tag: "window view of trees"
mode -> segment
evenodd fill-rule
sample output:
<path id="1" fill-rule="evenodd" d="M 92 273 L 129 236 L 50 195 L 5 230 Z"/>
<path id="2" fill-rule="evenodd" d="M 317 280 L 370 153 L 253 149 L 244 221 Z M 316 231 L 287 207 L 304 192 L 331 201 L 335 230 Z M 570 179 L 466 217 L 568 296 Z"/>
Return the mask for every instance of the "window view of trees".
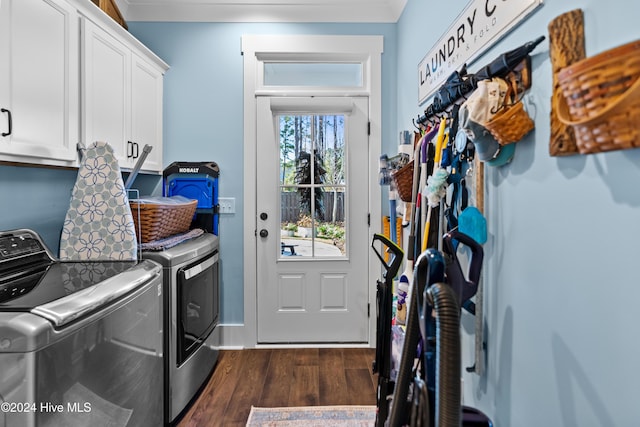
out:
<path id="1" fill-rule="evenodd" d="M 279 117 L 281 192 L 281 219 L 283 231 L 293 229 L 292 223 L 302 227 L 307 226 L 312 229 L 311 237 L 327 237 L 337 246 L 344 246 L 344 200 L 346 186 L 344 157 L 345 153 L 344 128 L 344 115 L 284 115 Z M 300 232 L 299 237 L 309 237 Z"/>

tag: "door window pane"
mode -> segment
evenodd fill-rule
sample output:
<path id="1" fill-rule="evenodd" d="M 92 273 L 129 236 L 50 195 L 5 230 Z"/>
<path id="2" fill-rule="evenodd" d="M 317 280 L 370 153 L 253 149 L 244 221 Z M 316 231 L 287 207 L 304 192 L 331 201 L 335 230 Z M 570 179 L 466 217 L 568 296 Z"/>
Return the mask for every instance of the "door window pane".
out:
<path id="1" fill-rule="evenodd" d="M 345 115 L 282 115 L 277 117 L 279 129 L 280 159 L 280 189 L 281 257 L 300 256 L 317 258 L 328 257 L 344 257 L 346 253 L 346 214 L 345 210 L 347 193 L 344 128 L 345 124 Z"/>

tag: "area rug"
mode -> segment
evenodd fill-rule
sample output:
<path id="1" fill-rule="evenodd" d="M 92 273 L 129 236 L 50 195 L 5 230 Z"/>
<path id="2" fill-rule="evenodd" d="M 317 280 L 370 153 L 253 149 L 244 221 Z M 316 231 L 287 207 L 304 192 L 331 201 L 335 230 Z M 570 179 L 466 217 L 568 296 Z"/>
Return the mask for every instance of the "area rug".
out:
<path id="1" fill-rule="evenodd" d="M 247 422 L 247 427 L 320 427 L 328 426 L 339 427 L 370 427 L 375 424 L 376 406 L 318 406 L 298 407 L 276 408 L 261 408 L 252 406 L 250 414 Z"/>

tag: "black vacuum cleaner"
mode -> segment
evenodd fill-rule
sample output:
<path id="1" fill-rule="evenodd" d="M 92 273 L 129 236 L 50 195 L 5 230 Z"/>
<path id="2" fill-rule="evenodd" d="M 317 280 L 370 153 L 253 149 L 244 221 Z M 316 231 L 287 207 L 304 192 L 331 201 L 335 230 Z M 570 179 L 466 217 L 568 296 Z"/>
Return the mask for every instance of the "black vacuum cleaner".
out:
<path id="1" fill-rule="evenodd" d="M 403 352 L 392 401 L 392 406 L 386 425 L 393 427 L 410 426 L 433 427 L 493 427 L 491 420 L 475 408 L 462 407 L 460 382 L 461 368 L 460 341 L 460 309 L 475 293 L 480 275 L 480 269 L 483 255 L 481 246 L 472 239 L 458 231 L 445 236 L 449 253 L 445 254 L 431 248 L 422 253 L 416 262 L 411 300 L 408 314 Z M 470 247 L 472 255 L 469 274 L 466 279 L 453 248 L 452 240 Z M 412 399 L 407 399 L 411 393 Z"/>
<path id="2" fill-rule="evenodd" d="M 376 354 L 372 369 L 373 373 L 378 375 L 377 402 L 376 427 L 383 427 L 388 415 L 389 400 L 393 393 L 394 383 L 390 378 L 391 368 L 391 330 L 393 314 L 392 310 L 393 300 L 393 279 L 397 274 L 402 263 L 404 254 L 401 248 L 383 235 L 375 233 L 371 246 L 380 260 L 384 269 L 383 281 L 377 280 L 377 313 Z M 376 247 L 377 240 L 383 244 L 383 252 L 389 253 L 388 262 Z"/>

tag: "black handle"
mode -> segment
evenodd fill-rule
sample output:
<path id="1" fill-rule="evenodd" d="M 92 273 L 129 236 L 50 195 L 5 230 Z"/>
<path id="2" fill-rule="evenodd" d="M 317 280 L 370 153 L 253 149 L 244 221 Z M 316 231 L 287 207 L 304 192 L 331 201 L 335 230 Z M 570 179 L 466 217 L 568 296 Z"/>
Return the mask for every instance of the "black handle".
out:
<path id="1" fill-rule="evenodd" d="M 447 273 L 448 283 L 458 295 L 458 301 L 461 306 L 468 309 L 469 306 L 465 306 L 465 302 L 476 294 L 480 279 L 483 260 L 484 255 L 482 246 L 471 237 L 457 230 L 453 230 L 444 235 L 444 242 L 445 252 L 450 256 L 451 260 L 447 267 Z M 470 248 L 471 252 L 471 258 L 469 264 L 468 274 L 465 275 L 458 259 L 456 248 L 453 243 L 453 239 Z"/>
<path id="2" fill-rule="evenodd" d="M 444 236 L 448 251 L 453 255 L 455 254 L 455 249 L 454 251 L 452 240 L 456 240 L 465 245 L 471 249 L 472 257 L 470 261 L 468 276 L 468 280 L 476 284 L 479 284 L 484 255 L 482 245 L 469 236 L 457 230 L 452 230 Z"/>
<path id="3" fill-rule="evenodd" d="M 404 252 L 400 247 L 383 235 L 379 234 L 374 234 L 371 245 L 374 251 L 382 263 L 386 271 L 386 277 L 395 277 L 402 263 Z M 379 240 L 385 245 L 387 251 L 393 255 L 390 264 L 386 263 L 383 256 L 378 251 L 375 246 L 375 242 Z"/>
<path id="4" fill-rule="evenodd" d="M 268 218 L 268 214 L 266 212 L 262 212 L 260 215 L 260 219 L 262 220 L 266 220 Z"/>
<path id="5" fill-rule="evenodd" d="M 133 142 L 134 153 L 132 157 L 135 159 L 137 159 L 139 156 L 139 148 L 138 144 L 139 143 Z"/>
<path id="6" fill-rule="evenodd" d="M 259 233 L 260 237 L 264 238 L 268 236 L 268 231 L 265 229 L 261 229 Z"/>
<path id="7" fill-rule="evenodd" d="M 7 113 L 8 117 L 8 132 L 3 132 L 2 135 L 4 137 L 11 135 L 12 131 L 12 115 L 10 111 L 10 110 L 3 108 L 1 110 L 0 108 L 0 112 L 5 113 Z"/>
<path id="8" fill-rule="evenodd" d="M 131 158 L 133 155 L 133 142 L 131 141 L 127 141 L 127 158 Z"/>

